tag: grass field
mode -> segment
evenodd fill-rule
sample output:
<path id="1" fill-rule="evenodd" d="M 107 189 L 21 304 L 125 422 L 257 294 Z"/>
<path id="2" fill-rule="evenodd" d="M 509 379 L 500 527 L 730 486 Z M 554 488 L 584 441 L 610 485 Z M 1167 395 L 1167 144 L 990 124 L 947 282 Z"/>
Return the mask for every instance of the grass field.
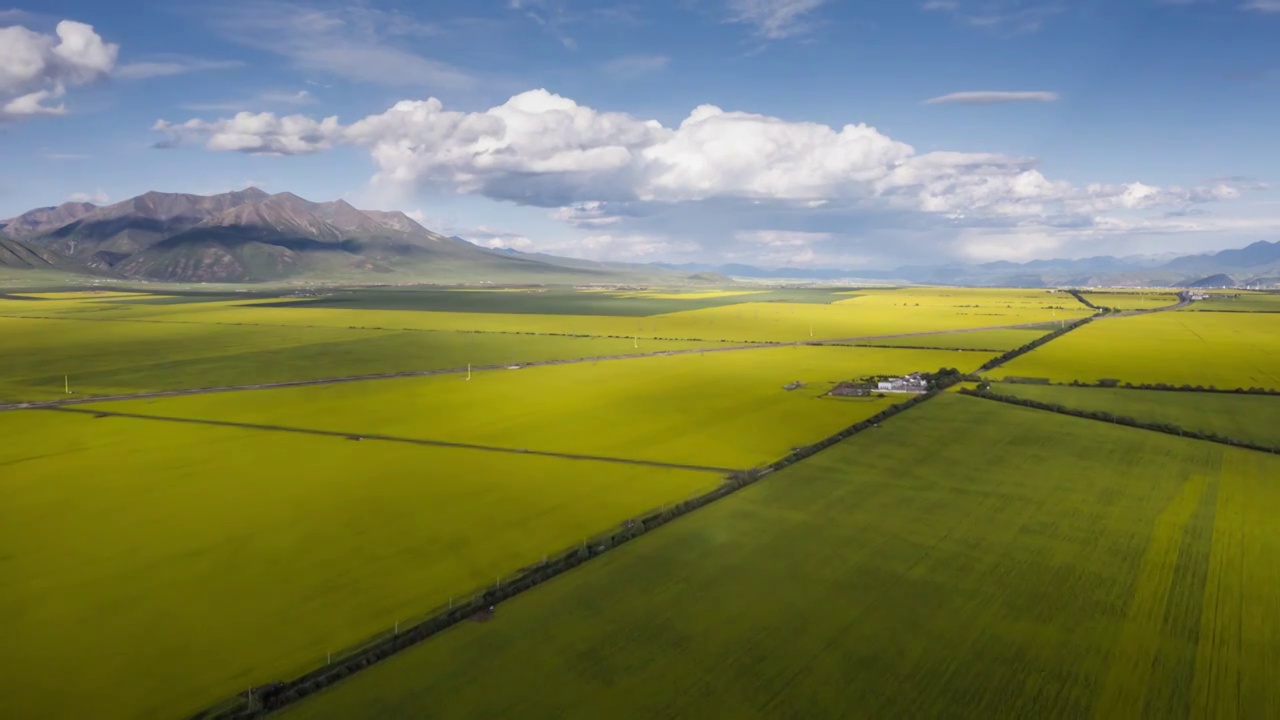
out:
<path id="1" fill-rule="evenodd" d="M 1109 318 L 1092 322 L 1008 363 L 990 373 L 993 378 L 1016 377 L 1047 378 L 1055 382 L 1093 382 L 1109 378 L 1140 384 L 1204 385 L 1225 389 L 1260 387 L 1280 390 L 1280 314 L 1166 312 L 1126 318 Z"/>
<path id="2" fill-rule="evenodd" d="M 490 623 L 460 625 L 297 705 L 284 718 L 769 718 L 886 717 L 1183 718 L 1280 716 L 1280 614 L 1275 515 L 1280 509 L 1280 460 L 1265 454 L 946 394 L 885 424 L 501 605 Z"/>
<path id="3" fill-rule="evenodd" d="M 988 357 L 982 354 L 923 350 L 801 346 L 481 372 L 470 381 L 455 375 L 93 404 L 84 408 L 159 416 L 222 420 L 489 445 L 742 469 L 772 461 L 880 411 L 904 397 L 821 398 L 837 382 L 864 375 L 901 374 L 953 366 L 970 371 Z M 809 386 L 789 392 L 782 387 L 798 379 Z"/>
<path id="4" fill-rule="evenodd" d="M 947 348 L 967 350 L 985 350 L 1002 352 L 1018 348 L 1039 338 L 1051 331 L 1051 329 L 1018 329 L 947 333 L 866 341 L 867 345 L 903 347 Z"/>
<path id="5" fill-rule="evenodd" d="M 648 509 L 713 488 L 721 481 L 717 474 L 328 438 L 41 411 L 0 412 L 0 635 L 0 684 L 5 718 L 177 718 L 224 696 L 322 664 L 327 652 L 339 649 L 564 548 Z"/>
<path id="6" fill-rule="evenodd" d="M 1185 429 L 1209 433 L 1269 446 L 1280 446 L 1280 397 L 1173 391 L 1134 390 L 1103 388 L 998 383 L 991 386 L 994 392 L 1082 410 L 1101 411 L 1145 421 L 1171 423 Z"/>
<path id="7" fill-rule="evenodd" d="M 1148 310 L 1175 305 L 1180 301 L 1176 292 L 1170 292 L 1111 291 L 1113 292 L 1082 292 L 1081 295 L 1095 305 L 1101 307 L 1108 307 L 1119 310 Z"/>
<path id="8" fill-rule="evenodd" d="M 689 301 L 654 298 L 619 297 L 608 293 L 580 292 L 542 295 L 528 292 L 390 291 L 318 299 L 247 297 L 229 300 L 189 295 L 154 298 L 80 298 L 31 301 L 0 300 L 0 316 L 91 318 L 97 320 L 145 320 L 149 322 L 410 330 L 451 330 L 514 333 L 543 333 L 717 341 L 795 341 L 893 335 L 1070 320 L 1090 314 L 1087 308 L 1041 291 L 1019 291 L 912 288 L 895 290 L 823 291 L 781 290 Z M 700 304 L 699 309 L 685 309 L 685 302 Z M 527 297 L 542 297 L 542 301 L 522 302 Z M 467 310 L 432 310 L 444 306 Z"/>
<path id="9" fill-rule="evenodd" d="M 261 383 L 461 367 L 468 365 L 505 364 L 697 348 L 709 344 L 647 340 L 537 336 L 419 331 L 367 330 L 331 327 L 281 327 L 187 323 L 112 322 L 87 320 L 46 320 L 0 317 L 0 347 L 5 348 L 0 369 L 0 401 L 38 400 L 64 397 L 64 375 L 68 375 L 75 393 L 95 395 Z"/>

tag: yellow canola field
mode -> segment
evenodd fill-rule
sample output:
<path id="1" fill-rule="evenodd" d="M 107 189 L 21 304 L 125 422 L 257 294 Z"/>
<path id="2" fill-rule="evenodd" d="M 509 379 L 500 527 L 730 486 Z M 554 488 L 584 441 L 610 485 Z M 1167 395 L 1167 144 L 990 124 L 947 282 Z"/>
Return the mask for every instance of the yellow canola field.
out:
<path id="1" fill-rule="evenodd" d="M 904 397 L 839 398 L 821 397 L 836 382 L 860 376 L 936 370 L 944 366 L 972 370 L 989 356 L 974 352 L 802 346 L 477 372 L 469 382 L 459 375 L 401 379 L 94 404 L 86 407 L 110 411 L 318 429 L 346 433 L 390 436 L 730 468 L 745 468 L 776 461 L 798 446 L 810 444 L 876 413 Z M 783 386 L 800 379 L 808 385 L 789 392 Z"/>
<path id="2" fill-rule="evenodd" d="M 712 489 L 722 480 L 717 474 L 270 432 L 44 411 L 0 412 L 0 638 L 0 682 L 5 718 L 179 718 L 236 692 L 321 665 L 329 651 L 336 651 L 505 575 L 650 509 Z"/>
<path id="3" fill-rule="evenodd" d="M 1258 387 L 1280 390 L 1280 314 L 1163 312 L 1133 317 L 1100 319 L 1060 337 L 990 372 L 993 377 L 1026 377 L 1047 378 L 1055 382 L 1093 382 L 1108 378 L 1139 384 L 1203 385 L 1226 389 Z"/>
<path id="4" fill-rule="evenodd" d="M 720 340 L 744 342 L 791 342 L 815 339 L 841 339 L 1049 322 L 1089 315 L 1087 308 L 1055 311 L 1031 308 L 894 307 L 890 305 L 858 304 L 858 299 L 830 304 L 780 303 L 745 303 L 642 317 L 518 314 L 317 308 L 237 307 L 214 303 L 202 304 L 198 309 L 172 310 L 144 315 L 170 321 L 399 329 L 426 329 L 520 333 L 549 333 L 694 340 Z"/>

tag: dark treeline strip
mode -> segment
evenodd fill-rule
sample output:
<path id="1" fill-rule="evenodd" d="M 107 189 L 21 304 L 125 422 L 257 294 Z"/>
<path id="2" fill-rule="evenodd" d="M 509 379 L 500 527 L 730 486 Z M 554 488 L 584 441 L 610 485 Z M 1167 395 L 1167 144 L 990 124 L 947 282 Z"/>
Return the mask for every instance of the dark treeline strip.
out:
<path id="1" fill-rule="evenodd" d="M 472 600 L 445 608 L 418 623 L 293 680 L 267 684 L 191 716 L 188 720 L 248 720 L 262 717 L 315 693 L 355 673 L 433 636 L 454 625 L 483 615 L 489 608 L 529 590 L 616 547 L 755 483 L 766 476 L 807 458 L 940 394 L 944 388 L 961 380 L 963 376 L 955 370 L 943 370 L 934 376 L 935 389 L 886 409 L 872 417 L 854 424 L 816 443 L 796 450 L 770 465 L 731 473 L 717 489 L 628 523 L 620 530 L 594 538 L 549 559 L 475 596 Z"/>
<path id="2" fill-rule="evenodd" d="M 1125 416 L 1120 416 L 1104 411 L 1094 411 L 1071 408 L 1055 403 L 1046 403 L 1025 398 L 995 393 L 986 388 L 985 383 L 976 390 L 965 388 L 959 390 L 960 394 L 1081 418 L 1105 422 L 1172 435 L 1218 443 L 1226 445 L 1280 455 L 1280 446 L 1269 446 L 1203 431 L 1190 430 L 1171 423 L 1145 421 Z"/>
<path id="3" fill-rule="evenodd" d="M 867 348 L 902 350 L 922 350 L 945 351 L 977 352 L 984 353 L 1000 353 L 1005 351 L 1000 349 L 943 347 L 939 346 L 891 345 L 853 342 L 822 342 L 821 345 L 836 347 Z"/>
<path id="4" fill-rule="evenodd" d="M 1111 309 L 1096 305 L 1086 298 L 1077 290 L 1068 290 L 1067 292 L 1073 296 L 1078 301 L 1087 307 L 1096 311 L 1102 312 L 1106 312 Z"/>
<path id="5" fill-rule="evenodd" d="M 1027 344 L 1009 351 L 984 363 L 977 371 L 982 372 L 991 370 L 1047 343 L 1092 321 L 1093 316 L 1079 319 L 1048 334 L 1040 337 Z"/>
<path id="6" fill-rule="evenodd" d="M 1248 388 L 1238 387 L 1233 389 L 1217 387 L 1213 385 L 1191 385 L 1187 384 L 1177 385 L 1162 383 L 1136 383 L 1105 379 L 1094 382 L 1086 382 L 1074 380 L 1069 383 L 1054 383 L 1045 378 L 1016 378 L 1006 377 L 1001 381 L 1010 384 L 1030 384 L 1063 387 L 1137 390 L 1173 392 L 1259 395 L 1280 396 L 1280 389 L 1252 386 Z"/>

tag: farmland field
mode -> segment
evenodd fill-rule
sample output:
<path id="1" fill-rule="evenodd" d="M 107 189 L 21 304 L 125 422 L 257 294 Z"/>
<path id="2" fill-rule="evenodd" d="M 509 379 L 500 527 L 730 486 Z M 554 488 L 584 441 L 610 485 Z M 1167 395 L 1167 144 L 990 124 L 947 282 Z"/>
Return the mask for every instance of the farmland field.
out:
<path id="1" fill-rule="evenodd" d="M 744 342 L 778 342 L 852 338 L 1041 323 L 1087 316 L 1091 312 L 1067 296 L 1035 291 L 1015 291 L 914 288 L 891 291 L 775 291 L 690 300 L 619 296 L 594 292 L 557 293 L 446 291 L 382 291 L 318 298 L 247 297 L 234 299 L 200 297 L 148 298 L 113 297 L 0 301 L 0 316 L 92 318 L 96 320 L 143 320 L 153 323 L 185 323 L 393 330 L 439 330 L 500 333 L 532 333 Z M 522 304 L 524 296 L 543 299 Z"/>
<path id="2" fill-rule="evenodd" d="M 484 584 L 648 509 L 714 488 L 722 479 L 716 474 L 333 438 L 42 411 L 0 413 L 0 630 L 5 646 L 0 663 L 6 717 L 176 718 L 249 686 L 310 669 L 332 652 Z"/>
<path id="3" fill-rule="evenodd" d="M 821 398 L 837 382 L 864 375 L 897 374 L 955 366 L 972 371 L 988 355 L 927 350 L 800 346 L 480 372 L 469 382 L 456 375 L 91 404 L 85 408 L 157 416 L 220 420 L 478 444 L 741 469 L 778 460 L 796 446 L 809 444 L 880 411 L 903 397 Z M 782 387 L 798 379 L 809 385 L 789 392 Z"/>
<path id="4" fill-rule="evenodd" d="M 1204 385 L 1225 389 L 1259 387 L 1280 390 L 1280 314 L 1164 312 L 1132 317 L 1101 319 L 1069 333 L 989 373 L 993 378 L 1016 377 L 1046 378 L 1054 382 L 1067 383 L 1073 380 L 1092 383 L 1107 378 L 1138 384 Z"/>
<path id="5" fill-rule="evenodd" d="M 34 400 L 64 397 L 64 374 L 79 395 L 96 395 L 261 383 L 464 367 L 468 365 L 507 364 L 720 346 L 716 344 L 646 340 L 641 345 L 629 339 L 583 338 L 421 331 L 361 330 L 335 328 L 243 326 L 190 323 L 105 322 L 82 320 L 46 320 L 0 317 L 0 346 L 5 348 L 4 363 L 0 365 L 0 401 Z"/>
<path id="6" fill-rule="evenodd" d="M 993 330 L 936 334 L 865 341 L 867 345 L 886 347 L 901 347 L 948 348 L 966 350 L 985 350 L 1002 352 L 1018 348 L 1031 342 L 1052 331 L 1051 326 L 1043 329 L 1027 329 Z"/>
<path id="7" fill-rule="evenodd" d="M 1208 299 L 1197 302 L 1188 309 L 1199 311 L 1263 312 L 1280 312 L 1280 293 L 1258 293 L 1243 291 L 1239 292 L 1211 294 Z"/>
<path id="8" fill-rule="evenodd" d="M 1081 410 L 1100 411 L 1148 422 L 1171 423 L 1185 429 L 1209 433 L 1263 445 L 1280 447 L 1280 397 L 1271 396 L 1059 386 L 1000 383 L 992 386 L 993 392 Z"/>
<path id="9" fill-rule="evenodd" d="M 1276 601 L 1280 536 L 1271 527 L 1280 505 L 1280 460 L 1271 455 L 946 394 L 828 451 L 646 536 L 502 605 L 492 622 L 462 624 L 285 711 L 285 718 L 529 718 L 790 717 L 1111 718 L 1276 717 L 1280 712 L 1280 605 Z"/>
<path id="10" fill-rule="evenodd" d="M 1097 306 L 1108 307 L 1119 310 L 1148 310 L 1176 305 L 1179 301 L 1178 295 L 1174 292 L 1136 292 L 1115 291 L 1111 292 L 1081 292 L 1082 296 Z"/>

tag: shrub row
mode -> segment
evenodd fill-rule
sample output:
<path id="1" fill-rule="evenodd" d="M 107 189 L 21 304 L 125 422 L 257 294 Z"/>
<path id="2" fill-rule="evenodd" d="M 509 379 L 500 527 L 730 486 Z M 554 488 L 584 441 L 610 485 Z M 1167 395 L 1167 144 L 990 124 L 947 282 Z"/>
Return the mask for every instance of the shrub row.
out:
<path id="1" fill-rule="evenodd" d="M 965 388 L 958 390 L 962 394 L 1082 418 L 1100 421 L 1174 435 L 1276 454 L 1280 454 L 1280 446 L 1270 446 L 1220 435 L 1214 433 L 1187 429 L 1172 423 L 1145 421 L 1126 416 L 1120 416 L 1104 411 L 1095 411 L 1070 408 L 1062 405 L 995 393 L 987 389 L 985 383 L 976 390 Z"/>
<path id="2" fill-rule="evenodd" d="M 809 457 L 939 394 L 944 388 L 965 377 L 955 370 L 941 370 L 933 376 L 934 389 L 888 408 L 812 445 L 797 449 L 783 458 L 767 466 L 731 473 L 719 487 L 712 491 L 626 524 L 621 530 L 589 540 L 581 546 L 552 557 L 470 600 L 444 610 L 392 636 L 373 643 L 359 651 L 295 679 L 261 686 L 233 700 L 228 700 L 191 716 L 188 720 L 248 720 L 262 717 L 300 700 L 394 654 L 410 647 L 456 624 L 476 617 L 501 602 L 516 596 L 613 548 L 752 484 L 765 476 Z"/>

